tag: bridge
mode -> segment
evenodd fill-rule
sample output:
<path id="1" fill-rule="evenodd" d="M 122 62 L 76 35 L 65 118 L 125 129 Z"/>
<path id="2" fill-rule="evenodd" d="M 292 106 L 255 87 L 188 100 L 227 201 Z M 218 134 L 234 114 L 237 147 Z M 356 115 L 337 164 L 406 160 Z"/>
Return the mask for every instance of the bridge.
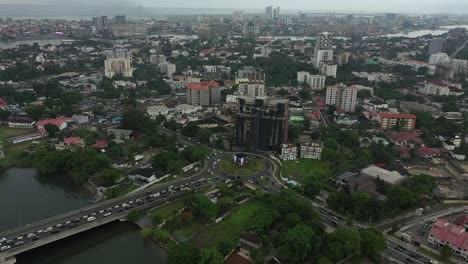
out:
<path id="1" fill-rule="evenodd" d="M 133 211 L 143 211 L 163 205 L 167 202 L 181 197 L 188 188 L 194 189 L 203 186 L 207 184 L 207 179 L 200 176 L 196 176 L 177 181 L 177 186 L 168 186 L 174 182 L 140 191 L 134 194 L 120 197 L 56 216 L 0 233 L 0 264 L 11 264 L 16 263 L 16 255 L 27 251 L 59 240 L 106 224 L 115 221 L 125 221 L 129 213 Z"/>

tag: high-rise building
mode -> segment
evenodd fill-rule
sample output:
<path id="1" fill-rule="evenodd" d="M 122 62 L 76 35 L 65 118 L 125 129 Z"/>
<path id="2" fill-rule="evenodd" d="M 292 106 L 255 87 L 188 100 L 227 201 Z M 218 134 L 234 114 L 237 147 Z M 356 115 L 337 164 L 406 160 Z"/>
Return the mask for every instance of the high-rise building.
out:
<path id="1" fill-rule="evenodd" d="M 166 74 L 167 77 L 172 79 L 173 74 L 175 74 L 176 70 L 176 64 L 175 64 L 168 62 L 164 62 L 166 61 L 162 62 L 159 65 L 160 72 Z"/>
<path id="2" fill-rule="evenodd" d="M 443 52 L 445 50 L 447 42 L 446 39 L 440 38 L 434 38 L 436 39 L 432 39 L 429 43 L 428 52 L 428 54 L 434 54 Z"/>
<path id="3" fill-rule="evenodd" d="M 326 32 L 323 33 L 319 34 L 316 40 L 314 54 L 314 65 L 317 69 L 318 68 L 320 67 L 320 63 L 324 61 L 331 61 L 333 58 L 333 48 L 332 50 L 333 42 L 333 36 L 330 35 Z"/>
<path id="4" fill-rule="evenodd" d="M 191 105 L 198 106 L 207 106 L 215 103 L 219 103 L 220 97 L 220 86 L 218 82 L 212 81 L 205 81 L 198 83 L 191 83 L 187 84 L 187 103 Z"/>
<path id="5" fill-rule="evenodd" d="M 357 98 L 357 88 L 353 87 L 348 87 L 340 83 L 339 85 L 327 87 L 326 96 L 326 105 L 332 105 L 336 106 L 338 110 L 346 112 L 354 112 L 356 104 Z"/>
<path id="6" fill-rule="evenodd" d="M 285 18 L 284 16 L 284 24 L 286 25 L 290 25 L 291 23 L 291 17 L 290 16 L 286 16 Z"/>
<path id="7" fill-rule="evenodd" d="M 233 20 L 236 21 L 244 21 L 244 12 L 242 11 L 234 11 L 233 16 Z"/>
<path id="8" fill-rule="evenodd" d="M 309 86 L 313 89 L 315 90 L 319 90 L 324 88 L 325 86 L 326 76 L 322 75 L 310 75 L 308 81 Z"/>
<path id="9" fill-rule="evenodd" d="M 257 69 L 251 66 L 244 66 L 244 67 L 238 70 L 236 78 L 236 83 L 245 82 L 264 82 L 265 80 L 265 74 L 261 69 Z"/>
<path id="10" fill-rule="evenodd" d="M 430 55 L 429 59 L 429 63 L 432 64 L 436 65 L 437 64 L 445 64 L 450 62 L 450 57 L 446 54 L 448 53 L 437 53 Z"/>
<path id="11" fill-rule="evenodd" d="M 110 58 L 105 60 L 105 76 L 109 78 L 111 78 L 115 76 L 120 74 L 124 77 L 132 77 L 133 75 L 133 70 L 131 66 L 131 62 L 129 59 L 123 58 Z"/>
<path id="12" fill-rule="evenodd" d="M 273 19 L 273 8 L 272 6 L 268 6 L 267 8 L 266 6 L 266 18 L 269 19 Z"/>
<path id="13" fill-rule="evenodd" d="M 259 25 L 256 22 L 252 21 L 245 21 L 243 27 L 243 34 L 246 35 L 255 36 L 253 35 L 258 35 L 260 31 L 259 29 Z"/>
<path id="14" fill-rule="evenodd" d="M 93 25 L 99 30 L 107 28 L 108 22 L 107 16 L 99 16 L 97 17 L 93 17 Z"/>
<path id="15" fill-rule="evenodd" d="M 265 86 L 263 82 L 242 82 L 240 83 L 239 84 L 238 93 L 241 95 L 245 95 L 253 97 L 264 96 L 266 95 L 266 91 Z"/>
<path id="16" fill-rule="evenodd" d="M 305 71 L 299 71 L 301 72 L 297 72 L 297 81 L 299 85 L 305 84 L 309 82 L 310 73 Z"/>
<path id="17" fill-rule="evenodd" d="M 332 76 L 335 78 L 336 78 L 337 70 L 337 65 L 332 62 L 320 62 L 320 73 L 323 75 L 328 76 Z"/>
<path id="18" fill-rule="evenodd" d="M 395 13 L 386 13 L 385 16 L 385 20 L 387 21 L 391 21 L 395 22 L 397 17 L 397 14 Z"/>
<path id="19" fill-rule="evenodd" d="M 450 63 L 452 67 L 453 67 L 456 75 L 465 75 L 467 71 L 467 60 L 455 59 L 451 59 Z"/>
<path id="20" fill-rule="evenodd" d="M 255 150 L 274 151 L 279 150 L 280 145 L 287 141 L 288 133 L 289 107 L 289 99 L 278 99 L 266 97 L 260 97 L 238 96 L 237 100 L 236 115 L 236 145 L 251 150 Z"/>
<path id="21" fill-rule="evenodd" d="M 273 19 L 275 19 L 275 20 L 280 18 L 280 7 L 278 7 L 274 9 L 273 12 Z"/>
<path id="22" fill-rule="evenodd" d="M 126 23 L 126 15 L 116 15 L 114 18 L 115 23 L 124 24 Z"/>

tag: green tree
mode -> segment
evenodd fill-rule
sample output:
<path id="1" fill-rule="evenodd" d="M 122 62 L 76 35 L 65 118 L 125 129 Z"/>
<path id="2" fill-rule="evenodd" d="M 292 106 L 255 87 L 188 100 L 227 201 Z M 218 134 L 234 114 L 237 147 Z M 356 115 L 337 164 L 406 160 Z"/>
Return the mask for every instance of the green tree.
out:
<path id="1" fill-rule="evenodd" d="M 227 256 L 234 248 L 235 246 L 235 244 L 233 241 L 224 239 L 225 240 L 221 240 L 217 243 L 216 247 L 219 253 L 220 252 L 223 256 Z"/>
<path id="2" fill-rule="evenodd" d="M 41 105 L 33 105 L 28 107 L 27 107 L 25 111 L 33 120 L 38 121 L 42 116 L 45 110 L 45 107 Z"/>
<path id="3" fill-rule="evenodd" d="M 49 137 L 55 137 L 56 135 L 60 130 L 56 125 L 49 123 L 44 125 L 44 128 L 49 135 Z"/>
<path id="4" fill-rule="evenodd" d="M 379 252 L 385 249 L 386 249 L 386 242 L 384 237 L 382 233 L 379 231 L 373 228 L 369 228 L 365 229 L 360 229 L 359 232 L 361 240 L 361 252 L 366 256 L 372 258 L 376 256 Z"/>
<path id="5" fill-rule="evenodd" d="M 199 217 L 203 218 L 208 219 L 215 217 L 216 217 L 219 212 L 219 207 L 208 199 L 205 195 L 200 195 L 196 197 L 196 204 L 194 210 L 194 214 Z"/>
<path id="6" fill-rule="evenodd" d="M 305 259 L 309 256 L 314 255 L 318 252 L 320 244 L 320 238 L 315 233 L 313 229 L 307 226 L 303 225 L 298 225 L 293 228 L 288 229 L 287 231 L 280 236 L 280 240 L 278 248 L 278 251 L 281 257 L 289 262 L 298 263 L 303 263 Z"/>
<path id="7" fill-rule="evenodd" d="M 440 253 L 442 257 L 446 259 L 450 259 L 453 255 L 453 252 L 449 245 L 445 245 L 440 249 Z"/>
<path id="8" fill-rule="evenodd" d="M 205 248 L 207 249 L 202 249 L 200 253 L 200 257 L 198 261 L 198 264 L 220 264 L 224 263 L 224 256 L 219 253 L 215 248 Z"/>
<path id="9" fill-rule="evenodd" d="M 128 108 L 123 114 L 122 128 L 132 130 L 142 131 L 145 126 L 149 120 L 145 112 L 136 108 Z"/>
<path id="10" fill-rule="evenodd" d="M 298 139 L 301 132 L 301 130 L 299 126 L 292 124 L 288 126 L 288 138 L 293 142 L 297 142 Z"/>
<path id="11" fill-rule="evenodd" d="M 328 234 L 324 242 L 324 255 L 330 260 L 336 263 L 347 257 L 359 252 L 361 247 L 360 242 L 360 237 L 358 231 L 354 229 L 348 228 L 338 228 L 334 233 Z"/>
<path id="12" fill-rule="evenodd" d="M 249 229 L 254 231 L 258 233 L 262 233 L 266 231 L 272 225 L 275 220 L 276 216 L 274 211 L 270 209 L 263 209 L 256 211 L 250 221 L 249 228 Z"/>
<path id="13" fill-rule="evenodd" d="M 174 245 L 169 249 L 167 261 L 168 264 L 192 264 L 197 263 L 200 257 L 200 253 L 199 250 L 187 243 L 186 243 L 178 245 Z"/>
<path id="14" fill-rule="evenodd" d="M 208 143 L 210 142 L 210 138 L 212 134 L 210 130 L 205 128 L 200 128 L 196 134 L 197 139 L 201 142 L 204 143 Z"/>
<path id="15" fill-rule="evenodd" d="M 119 170 L 115 169 L 106 169 L 102 171 L 97 175 L 97 179 L 101 186 L 108 187 L 114 185 L 115 185 L 116 181 L 120 178 L 122 174 Z"/>

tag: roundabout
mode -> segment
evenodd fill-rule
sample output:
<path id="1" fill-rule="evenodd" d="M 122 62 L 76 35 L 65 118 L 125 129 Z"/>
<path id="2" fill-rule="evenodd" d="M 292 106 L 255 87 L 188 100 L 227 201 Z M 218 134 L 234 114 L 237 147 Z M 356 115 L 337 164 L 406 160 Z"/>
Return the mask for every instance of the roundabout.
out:
<path id="1" fill-rule="evenodd" d="M 265 166 L 266 160 L 258 156 L 254 156 L 242 153 L 238 153 L 238 154 L 226 156 L 222 159 L 221 159 L 217 165 L 217 169 L 221 172 L 231 175 L 238 176 L 251 176 L 256 174 L 265 170 Z"/>

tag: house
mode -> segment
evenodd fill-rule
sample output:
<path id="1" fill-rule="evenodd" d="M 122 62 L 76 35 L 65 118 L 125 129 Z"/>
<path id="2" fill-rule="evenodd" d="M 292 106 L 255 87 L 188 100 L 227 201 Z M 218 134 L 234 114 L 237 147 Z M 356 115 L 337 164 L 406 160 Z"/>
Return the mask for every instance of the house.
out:
<path id="1" fill-rule="evenodd" d="M 396 146 L 401 147 L 406 147 L 413 148 L 417 146 L 422 144 L 423 142 L 418 133 L 403 131 L 405 132 L 400 132 L 394 133 L 390 135 L 390 139 Z"/>
<path id="2" fill-rule="evenodd" d="M 282 144 L 281 147 L 281 151 L 280 158 L 285 161 L 292 160 L 296 160 L 297 158 L 297 146 L 293 144 Z"/>
<path id="3" fill-rule="evenodd" d="M 334 117 L 334 119 L 335 123 L 345 125 L 350 126 L 357 123 L 358 121 L 359 120 L 355 117 L 352 117 L 348 115 L 344 114 L 340 114 Z"/>
<path id="4" fill-rule="evenodd" d="M 55 149 L 60 151 L 72 148 L 83 148 L 85 147 L 85 143 L 84 140 L 78 137 L 69 137 L 67 138 L 66 138 L 61 142 L 59 144 L 55 144 Z"/>
<path id="5" fill-rule="evenodd" d="M 448 131 L 446 132 L 440 133 L 437 137 L 442 143 L 444 148 L 447 150 L 453 150 L 456 148 L 460 147 L 461 143 L 462 140 L 460 136 L 452 132 Z"/>
<path id="6" fill-rule="evenodd" d="M 162 115 L 163 116 L 167 116 L 169 113 L 169 108 L 165 105 L 161 104 L 161 105 L 147 107 L 147 112 L 149 116 L 153 119 L 157 117 L 158 116 Z"/>
<path id="7" fill-rule="evenodd" d="M 8 120 L 8 126 L 11 128 L 33 128 L 36 122 L 26 115 L 13 115 L 9 117 L 8 116 L 7 122 Z"/>
<path id="8" fill-rule="evenodd" d="M 133 132 L 132 130 L 116 129 L 108 129 L 107 132 L 108 135 L 112 135 L 115 136 L 116 139 L 123 140 L 128 140 L 132 138 L 133 136 Z"/>
<path id="9" fill-rule="evenodd" d="M 100 140 L 96 141 L 93 145 L 91 145 L 92 148 L 103 149 L 107 148 L 109 144 L 109 142 L 105 140 Z"/>
<path id="10" fill-rule="evenodd" d="M 54 119 L 47 119 L 41 120 L 37 122 L 37 127 L 38 129 L 45 128 L 45 125 L 50 124 L 57 126 L 60 130 L 67 128 L 68 124 L 69 123 L 74 121 L 74 119 L 70 117 L 66 117 L 62 116 Z"/>
<path id="11" fill-rule="evenodd" d="M 143 181 L 149 183 L 157 180 L 154 170 L 152 168 L 148 167 L 149 168 L 138 168 L 128 172 L 128 178 L 134 181 Z"/>
<path id="12" fill-rule="evenodd" d="M 431 229 L 429 234 L 428 239 L 429 244 L 440 247 L 447 245 L 451 248 L 454 253 L 467 261 L 468 259 L 468 232 L 465 231 L 465 226 L 457 225 L 451 225 L 448 220 L 444 219 L 437 219 L 433 225 Z"/>
<path id="13" fill-rule="evenodd" d="M 440 149 L 434 148 L 421 147 L 416 150 L 416 154 L 421 157 L 429 159 L 435 164 L 442 164 L 444 163 L 444 159 L 442 157 L 442 152 Z"/>
<path id="14" fill-rule="evenodd" d="M 194 106 L 186 104 L 180 104 L 175 107 L 175 112 L 179 114 L 191 114 L 196 112 L 202 109 L 200 106 Z"/>

